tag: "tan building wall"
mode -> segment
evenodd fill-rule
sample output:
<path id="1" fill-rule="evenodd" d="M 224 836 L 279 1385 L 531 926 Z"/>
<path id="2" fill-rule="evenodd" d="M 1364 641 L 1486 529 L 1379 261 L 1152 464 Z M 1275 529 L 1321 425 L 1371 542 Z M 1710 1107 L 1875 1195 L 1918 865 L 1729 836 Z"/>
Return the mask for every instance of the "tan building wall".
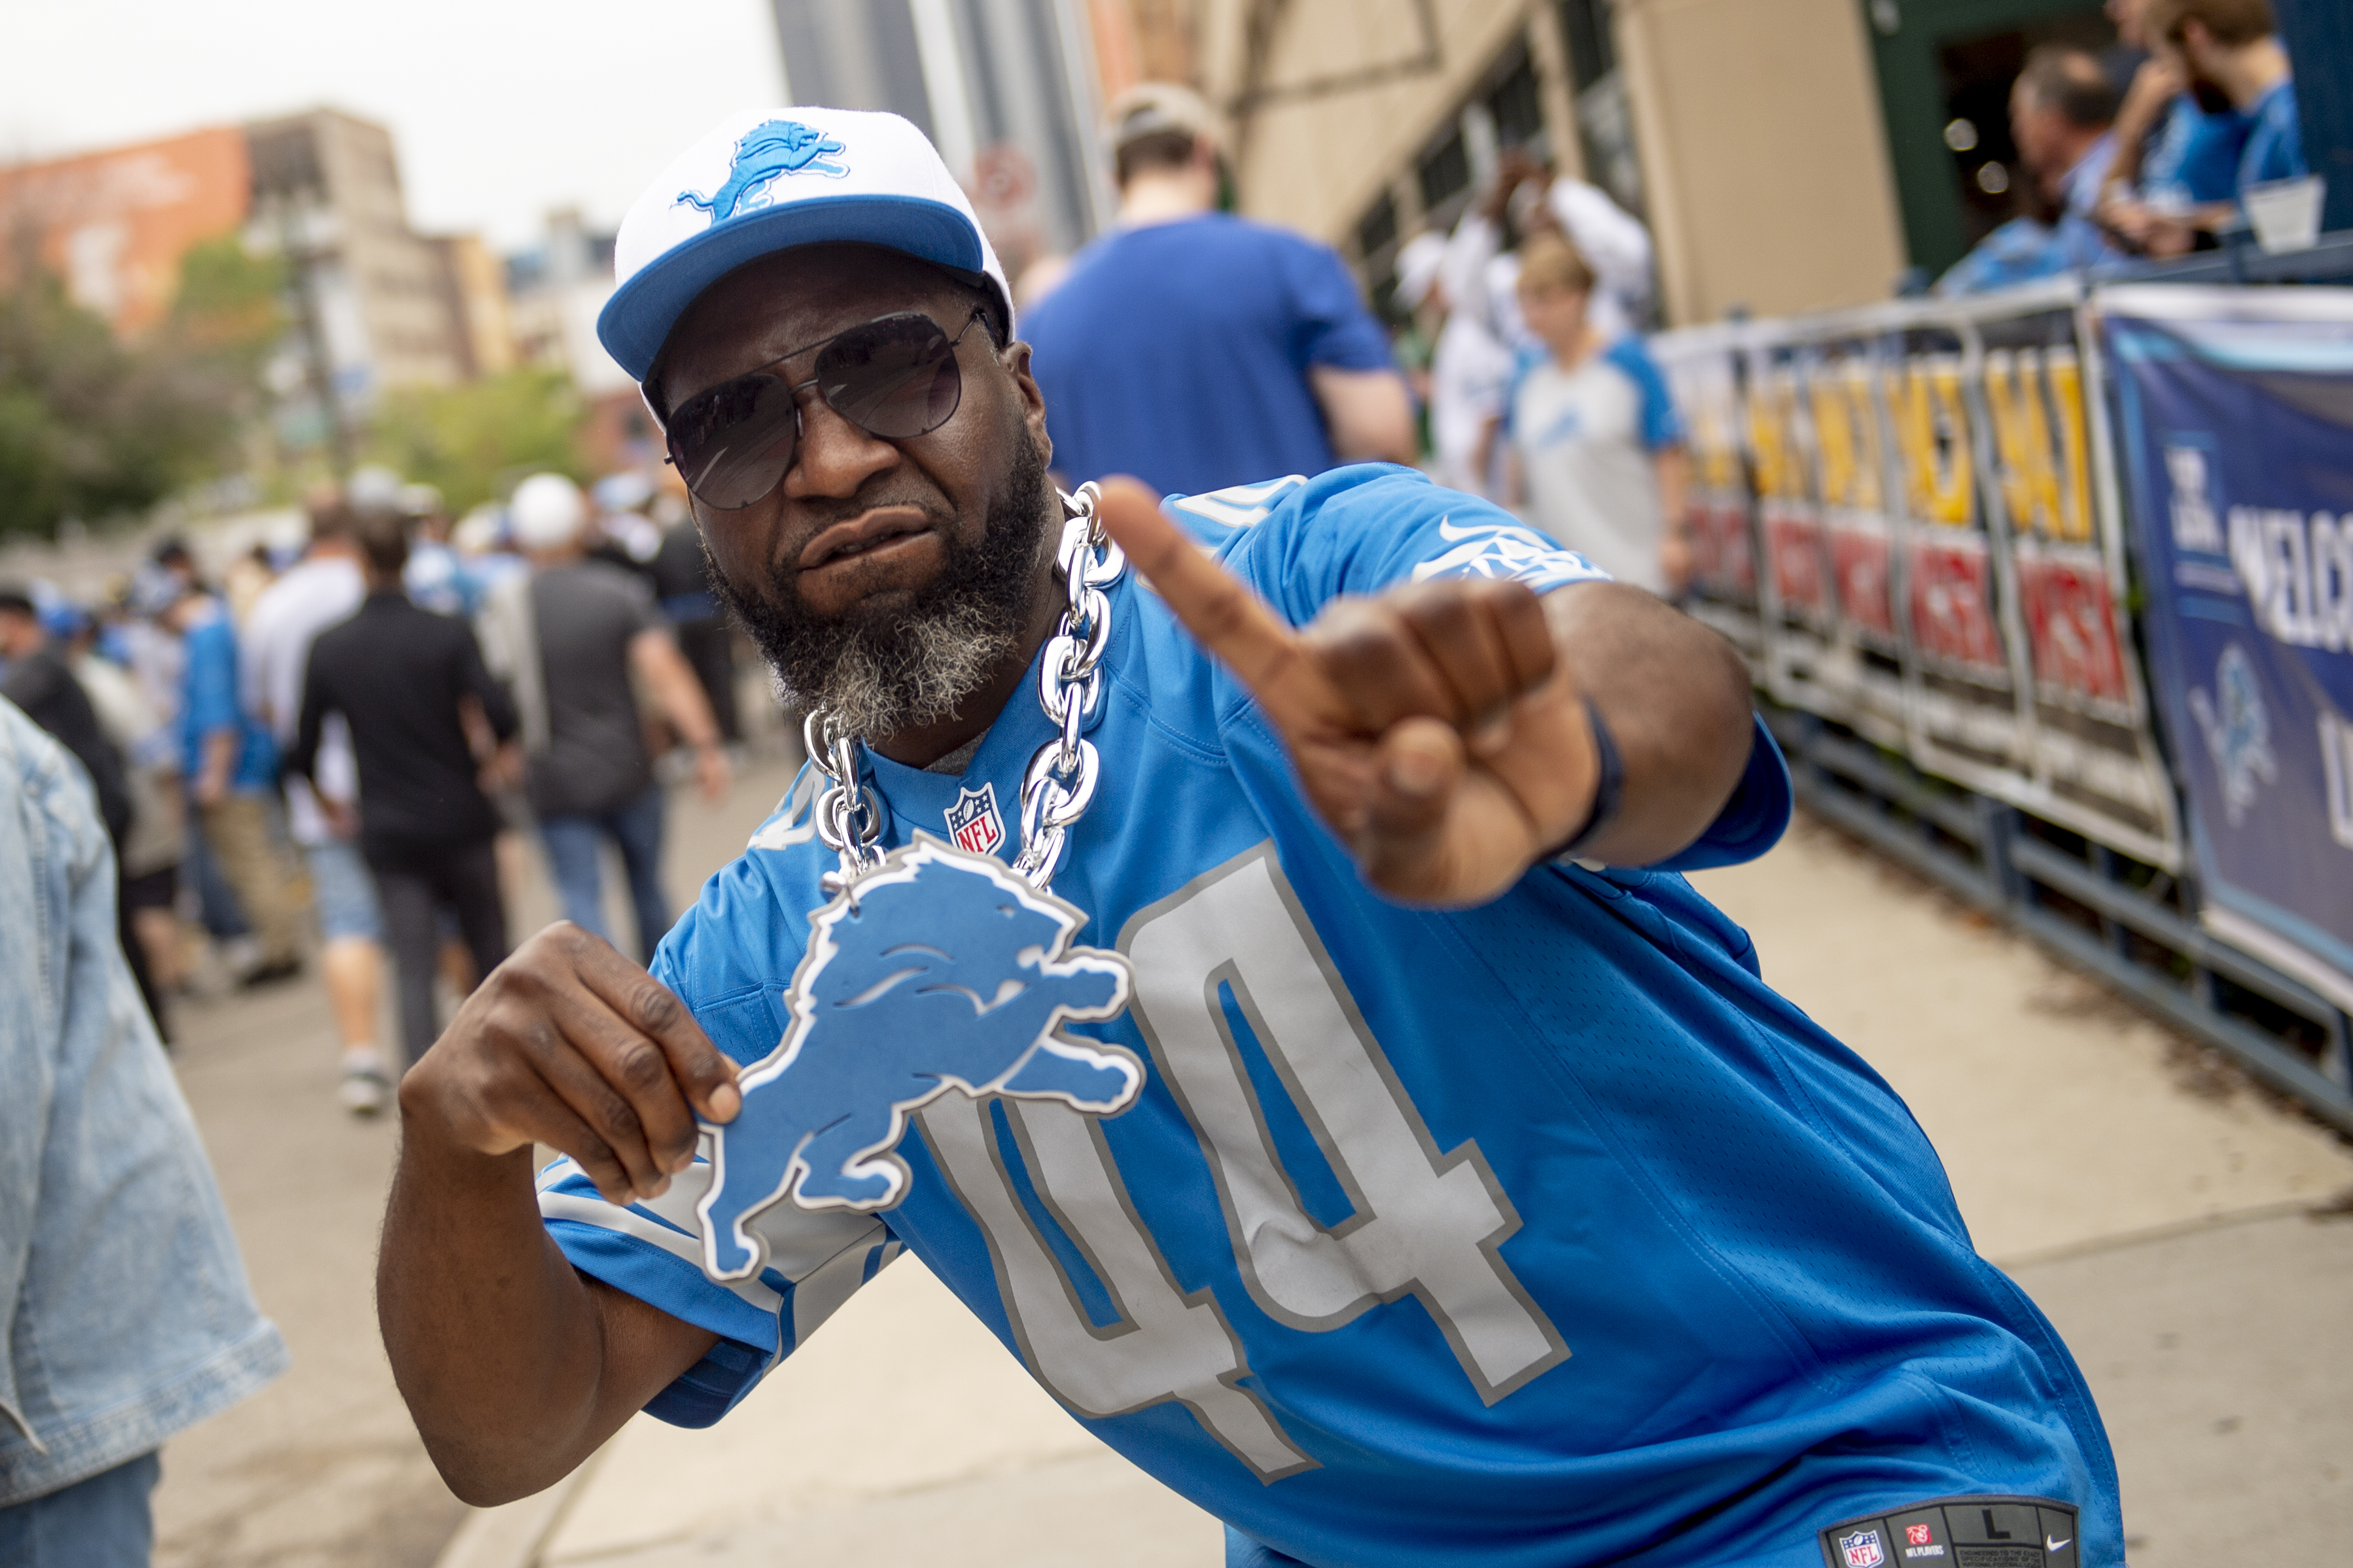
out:
<path id="1" fill-rule="evenodd" d="M 1853 0 L 1621 0 L 1620 37 L 1659 256 L 1665 312 L 1676 323 L 1715 320 L 1736 305 L 1763 316 L 1886 299 L 1905 260 L 1893 178 L 1861 10 Z"/>
<path id="2" fill-rule="evenodd" d="M 461 321 L 452 303 L 441 256 L 436 246 L 409 228 L 394 145 L 386 129 L 337 110 L 325 110 L 248 126 L 265 195 L 277 181 L 304 207 L 303 235 L 332 284 L 347 300 L 365 341 L 364 353 L 378 387 L 446 384 L 464 378 L 470 360 Z"/>
<path id="3" fill-rule="evenodd" d="M 1438 69 L 1401 72 L 1387 81 L 1299 100 L 1282 98 L 1234 113 L 1235 175 L 1243 212 L 1340 243 L 1383 191 L 1411 186 L 1414 160 L 1500 55 L 1525 30 L 1533 7 L 1524 0 L 1443 0 L 1430 7 L 1437 26 Z M 1422 47 L 1417 7 L 1410 0 L 1299 0 L 1279 6 L 1238 0 L 1207 0 L 1199 8 L 1203 87 L 1213 100 L 1223 102 L 1411 62 Z M 1419 197 L 1406 188 L 1399 216 L 1407 233 L 1419 216 Z M 1575 157 L 1556 131 L 1556 156 Z M 1275 18 L 1261 33 L 1253 23 Z"/>
<path id="4" fill-rule="evenodd" d="M 62 279 L 75 301 L 102 317 L 120 333 L 134 333 L 164 319 L 176 294 L 182 258 L 196 244 L 236 232 L 245 220 L 250 191 L 245 136 L 234 128 L 217 128 L 142 144 L 0 170 L 0 226 L 9 245 L 0 250 L 0 274 L 12 268 L 17 237 L 30 243 L 39 265 Z"/>
<path id="5" fill-rule="evenodd" d="M 460 323 L 467 373 L 471 376 L 494 375 L 512 368 L 515 363 L 515 342 L 503 262 L 484 246 L 479 236 L 469 234 L 434 237 L 430 242 L 440 255 L 447 289 Z"/>
<path id="6" fill-rule="evenodd" d="M 1715 319 L 1736 305 L 1769 314 L 1886 298 L 1905 256 L 1873 70 L 1855 0 L 1619 0 L 1617 42 L 1660 261 L 1662 306 L 1671 324 Z M 1421 8 L 1410 0 L 1195 0 L 1199 86 L 1234 113 L 1235 172 L 1241 210 L 1350 249 L 1356 225 L 1384 192 L 1392 195 L 1402 236 L 1421 226 L 1416 163 L 1515 45 L 1524 40 L 1541 88 L 1547 148 L 1556 169 L 1581 174 L 1583 146 L 1572 115 L 1572 70 L 1554 0 L 1438 0 L 1428 8 L 1437 28 L 1436 68 L 1422 68 Z M 1281 96 L 1300 83 L 1388 71 L 1388 79 L 1299 100 Z M 1253 110 L 1253 94 L 1278 94 Z"/>

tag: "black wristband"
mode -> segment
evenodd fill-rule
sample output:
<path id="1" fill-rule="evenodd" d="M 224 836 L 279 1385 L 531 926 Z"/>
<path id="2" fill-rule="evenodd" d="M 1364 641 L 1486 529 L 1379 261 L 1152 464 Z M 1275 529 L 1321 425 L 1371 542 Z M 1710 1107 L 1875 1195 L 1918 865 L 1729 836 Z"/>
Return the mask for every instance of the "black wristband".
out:
<path id="1" fill-rule="evenodd" d="M 1582 699 L 1589 720 L 1596 752 L 1597 774 L 1595 792 L 1588 817 L 1577 834 L 1549 858 L 1556 859 L 1577 859 L 1582 849 L 1613 824 L 1622 802 L 1624 771 L 1622 760 L 1613 736 L 1594 700 L 1588 695 Z"/>

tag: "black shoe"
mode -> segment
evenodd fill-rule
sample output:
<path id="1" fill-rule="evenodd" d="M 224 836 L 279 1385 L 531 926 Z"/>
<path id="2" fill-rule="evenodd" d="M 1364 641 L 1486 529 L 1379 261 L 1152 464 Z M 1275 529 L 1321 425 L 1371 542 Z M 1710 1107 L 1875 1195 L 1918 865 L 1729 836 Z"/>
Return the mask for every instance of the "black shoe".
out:
<path id="1" fill-rule="evenodd" d="M 300 958 L 290 958 L 263 963 L 248 972 L 238 982 L 239 988 L 248 990 L 293 979 L 301 975 L 303 967 Z"/>

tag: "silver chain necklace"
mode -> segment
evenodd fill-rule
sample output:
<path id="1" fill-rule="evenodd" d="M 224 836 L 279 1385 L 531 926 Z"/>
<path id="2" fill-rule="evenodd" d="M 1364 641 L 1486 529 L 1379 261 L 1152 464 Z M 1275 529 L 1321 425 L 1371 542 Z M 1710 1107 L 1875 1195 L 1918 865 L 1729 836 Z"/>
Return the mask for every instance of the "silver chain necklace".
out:
<path id="1" fill-rule="evenodd" d="M 1067 831 L 1085 814 L 1094 795 L 1100 773 L 1099 752 L 1082 732 L 1100 705 L 1101 664 L 1112 626 L 1107 590 L 1125 571 L 1124 555 L 1101 525 L 1099 487 L 1090 481 L 1073 494 L 1057 492 L 1068 513 L 1056 555 L 1068 594 L 1065 607 L 1040 661 L 1037 692 L 1042 710 L 1059 732 L 1032 754 L 1020 788 L 1018 817 L 1022 847 L 1011 868 L 1037 889 L 1047 891 L 1065 849 Z M 860 738 L 840 729 L 828 712 L 819 708 L 804 721 L 807 756 L 824 782 L 811 809 L 818 840 L 839 856 L 839 868 L 823 878 L 825 890 L 856 899 L 856 883 L 881 867 L 882 809 L 860 777 Z"/>

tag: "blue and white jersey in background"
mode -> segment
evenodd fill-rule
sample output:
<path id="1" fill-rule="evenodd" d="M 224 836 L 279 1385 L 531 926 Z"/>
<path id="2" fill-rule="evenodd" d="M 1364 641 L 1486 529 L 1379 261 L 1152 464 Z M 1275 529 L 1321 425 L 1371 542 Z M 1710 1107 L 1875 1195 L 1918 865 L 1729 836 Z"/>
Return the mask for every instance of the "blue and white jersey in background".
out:
<path id="1" fill-rule="evenodd" d="M 1071 941 L 1124 951 L 1135 973 L 1126 1016 L 1072 1028 L 1131 1050 L 1147 1069 L 1139 1099 L 1108 1120 L 1045 1101 L 946 1094 L 921 1109 L 898 1148 L 912 1177 L 905 1201 L 878 1215 L 768 1209 L 769 1268 L 732 1289 L 703 1277 L 692 1209 L 706 1179 L 690 1172 L 656 1205 L 607 1206 L 567 1161 L 550 1170 L 542 1200 L 550 1231 L 579 1268 L 723 1336 L 713 1353 L 648 1407 L 681 1425 L 712 1422 L 901 1248 L 913 1248 L 1066 1407 L 1131 1459 L 1253 1540 L 1309 1564 L 1819 1568 L 1818 1528 L 1940 1494 L 2041 1494 L 2082 1507 L 2085 1564 L 2121 1563 L 2115 1472 L 2096 1413 L 2067 1352 L 2022 1294 L 1973 1252 L 1936 1156 L 1902 1102 L 1866 1065 L 1762 984 L 1749 940 L 1672 873 L 1546 865 L 1482 909 L 1410 909 L 1375 895 L 1303 799 L 1282 746 L 1250 698 L 1131 574 L 1117 584 L 1094 739 L 1105 773 L 1053 888 L 1092 917 Z M 1549 589 L 1597 574 L 1503 511 L 1397 468 L 1366 466 L 1174 502 L 1174 510 L 1290 623 L 1305 624 L 1334 596 L 1460 573 L 1515 577 Z M 814 837 L 807 777 L 665 941 L 653 966 L 723 1049 L 746 1063 L 772 1051 L 831 856 Z M 1010 819 L 1024 768 L 1050 729 L 1024 687 L 958 778 L 871 760 L 889 845 Z M 1683 866 L 1751 858 L 1778 838 L 1790 809 L 1787 774 L 1762 732 L 1745 784 Z"/>
<path id="2" fill-rule="evenodd" d="M 1683 425 L 1662 374 L 1640 339 L 1630 334 L 1566 370 L 1543 348 L 1521 351 L 1504 404 L 1504 431 L 1519 455 L 1529 515 L 1539 528 L 1621 581 L 1663 595 L 1668 586 L 1661 555 L 1666 523 L 1657 473 L 1657 455 L 1685 441 Z"/>

